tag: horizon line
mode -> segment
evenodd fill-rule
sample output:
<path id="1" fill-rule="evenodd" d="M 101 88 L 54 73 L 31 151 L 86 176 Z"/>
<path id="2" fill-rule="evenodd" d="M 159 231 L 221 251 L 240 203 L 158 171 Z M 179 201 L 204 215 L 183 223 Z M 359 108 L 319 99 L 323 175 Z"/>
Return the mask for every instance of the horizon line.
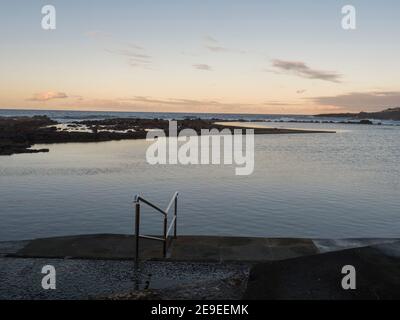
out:
<path id="1" fill-rule="evenodd" d="M 293 113 L 253 113 L 249 112 L 245 113 L 216 112 L 195 112 L 187 111 L 189 112 L 175 111 L 141 111 L 137 110 L 133 111 L 111 110 L 91 110 L 85 109 L 79 110 L 57 109 L 36 109 L 10 108 L 6 108 L 0 107 L 0 111 L 3 110 L 15 111 L 13 110 L 22 111 L 48 111 L 71 112 L 103 112 L 126 113 L 159 113 L 182 114 L 211 114 L 242 115 L 275 115 L 280 116 L 278 115 L 285 116 L 310 116 L 328 114 L 332 114 L 332 112 L 326 112 L 312 114 L 300 113 L 299 114 Z M 352 112 L 346 111 L 339 112 L 336 113 L 360 113 L 365 111 Z"/>

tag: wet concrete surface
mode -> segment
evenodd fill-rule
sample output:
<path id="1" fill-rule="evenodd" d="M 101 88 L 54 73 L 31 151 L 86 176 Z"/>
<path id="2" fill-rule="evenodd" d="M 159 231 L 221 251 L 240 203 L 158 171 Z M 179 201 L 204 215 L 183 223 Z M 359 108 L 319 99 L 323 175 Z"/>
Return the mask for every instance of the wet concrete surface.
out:
<path id="1" fill-rule="evenodd" d="M 0 299 L 98 299 L 114 297 L 133 298 L 139 290 L 152 290 L 163 299 L 212 299 L 239 299 L 242 294 L 249 299 L 383 299 L 396 297 L 400 276 L 400 242 L 396 239 L 291 239 L 199 236 L 181 236 L 173 241 L 166 260 L 162 256 L 162 243 L 143 239 L 141 243 L 141 260 L 139 269 L 135 269 L 134 258 L 135 238 L 127 235 L 84 235 L 26 241 L 0 242 Z M 360 271 L 356 278 L 360 280 L 358 294 L 343 293 L 339 286 L 342 276 L 340 267 L 353 263 Z M 57 273 L 57 290 L 44 290 L 41 286 L 43 265 L 54 265 Z M 241 289 L 251 273 L 246 293 Z"/>
<path id="2" fill-rule="evenodd" d="M 282 239 L 239 237 L 191 236 L 180 236 L 172 241 L 168 251 L 167 260 L 172 261 L 224 262 L 249 262 L 277 260 L 319 253 L 318 250 L 311 239 Z M 100 235 L 89 235 L 49 238 L 32 240 L 19 250 L 12 254 L 15 257 L 68 258 L 93 259 L 114 259 L 121 260 L 126 259 L 131 260 L 135 258 L 135 240 L 134 236 L 122 235 L 102 234 Z M 140 260 L 163 260 L 162 251 L 162 243 L 152 240 L 140 239 Z"/>
<path id="3" fill-rule="evenodd" d="M 279 261 L 274 261 L 257 264 L 251 269 L 245 294 L 243 299 L 266 300 L 357 300 L 383 300 L 400 299 L 400 242 L 394 242 L 367 247 L 343 250 Z M 355 268 L 355 289 L 345 290 L 342 285 L 342 281 L 346 274 L 342 274 L 342 268 L 349 265 Z"/>
<path id="4" fill-rule="evenodd" d="M 26 246 L 14 253 L 14 257 L 30 257 L 53 258 L 68 258 L 124 260 L 125 259 L 131 260 L 135 258 L 135 237 L 127 235 L 103 234 L 97 234 L 93 235 L 85 235 L 47 238 L 35 239 L 27 243 Z M 145 260 L 152 259 L 162 258 L 162 243 L 153 240 L 141 239 L 140 244 L 140 257 Z"/>
<path id="5" fill-rule="evenodd" d="M 237 237 L 222 237 L 200 236 L 185 236 L 179 238 L 173 242 L 171 250 L 170 260 L 179 261 L 202 261 L 200 260 L 225 262 L 236 261 L 246 261 L 251 262 L 275 260 L 319 253 L 311 240 L 307 239 L 284 239 Z"/>
<path id="6" fill-rule="evenodd" d="M 20 250 L 21 250 L 31 241 L 10 241 L 8 242 L 0 242 L 0 257 L 3 257 L 10 254 L 14 254 Z"/>
<path id="7" fill-rule="evenodd" d="M 347 249 L 371 246 L 379 244 L 388 244 L 397 242 L 400 239 L 380 238 L 361 238 L 357 239 L 356 237 L 352 239 L 313 239 L 313 242 L 317 248 L 320 253 L 323 253 L 343 250 Z"/>
<path id="8" fill-rule="evenodd" d="M 136 270 L 133 261 L 98 260 L 43 259 L 0 258 L 0 300 L 20 300 L 89 299 L 100 299 L 117 294 L 128 294 L 136 290 L 173 288 L 188 285 L 200 288 L 202 283 L 213 282 L 231 277 L 240 274 L 248 274 L 249 266 L 245 264 L 223 264 L 168 262 L 145 262 L 140 265 L 140 269 Z M 44 290 L 40 284 L 44 276 L 41 272 L 44 265 L 51 265 L 55 267 L 56 273 L 56 290 Z"/>

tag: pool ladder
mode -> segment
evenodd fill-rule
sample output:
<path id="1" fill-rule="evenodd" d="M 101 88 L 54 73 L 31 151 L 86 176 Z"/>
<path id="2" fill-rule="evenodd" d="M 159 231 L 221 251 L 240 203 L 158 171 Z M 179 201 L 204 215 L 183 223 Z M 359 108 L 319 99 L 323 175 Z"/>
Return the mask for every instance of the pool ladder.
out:
<path id="1" fill-rule="evenodd" d="M 139 260 L 139 247 L 141 238 L 159 241 L 163 243 L 163 257 L 166 258 L 167 256 L 168 242 L 168 238 L 173 226 L 174 228 L 173 240 L 177 238 L 177 215 L 178 197 L 179 193 L 176 191 L 165 210 L 163 210 L 156 205 L 145 199 L 139 195 L 135 195 L 133 204 L 135 208 L 135 241 L 136 239 L 135 248 L 135 260 L 138 264 Z M 164 218 L 163 227 L 163 237 L 156 237 L 150 236 L 140 235 L 140 222 L 141 202 L 149 206 L 157 211 L 162 214 Z M 168 213 L 173 206 L 174 208 L 174 212 L 172 220 L 170 223 L 169 227 L 167 226 L 168 222 Z"/>

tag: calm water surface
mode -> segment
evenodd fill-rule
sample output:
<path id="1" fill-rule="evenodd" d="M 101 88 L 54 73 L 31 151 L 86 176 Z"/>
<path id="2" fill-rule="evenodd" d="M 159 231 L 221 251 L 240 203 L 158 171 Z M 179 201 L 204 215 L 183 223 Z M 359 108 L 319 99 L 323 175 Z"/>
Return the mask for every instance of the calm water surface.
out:
<path id="1" fill-rule="evenodd" d="M 255 170 L 253 175 L 244 177 L 235 176 L 233 166 L 151 166 L 146 163 L 145 154 L 148 141 L 125 141 L 81 144 L 77 143 L 50 145 L 50 153 L 14 155 L 10 157 L 0 157 L 0 240 L 9 240 L 72 234 L 93 233 L 133 233 L 133 210 L 131 202 L 135 193 L 139 193 L 165 207 L 175 190 L 180 190 L 179 226 L 178 233 L 185 234 L 231 235 L 277 237 L 323 237 L 330 238 L 353 237 L 400 237 L 400 126 L 372 126 L 329 124 L 308 124 L 270 123 L 264 125 L 303 128 L 338 130 L 336 134 L 278 135 L 255 136 Z M 162 229 L 161 218 L 156 212 L 145 209 L 143 215 L 143 233 L 160 234 Z"/>

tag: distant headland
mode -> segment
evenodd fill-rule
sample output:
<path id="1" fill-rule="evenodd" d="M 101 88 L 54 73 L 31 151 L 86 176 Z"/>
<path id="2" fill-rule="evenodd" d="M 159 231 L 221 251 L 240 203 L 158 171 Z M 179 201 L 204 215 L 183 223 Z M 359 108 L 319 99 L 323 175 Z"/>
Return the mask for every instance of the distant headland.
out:
<path id="1" fill-rule="evenodd" d="M 395 107 L 397 108 L 392 108 L 386 109 L 382 111 L 376 112 L 370 112 L 350 113 L 346 113 L 326 114 L 320 114 L 315 116 L 318 117 L 342 117 L 347 118 L 368 119 L 390 120 L 400 120 L 400 107 Z"/>

